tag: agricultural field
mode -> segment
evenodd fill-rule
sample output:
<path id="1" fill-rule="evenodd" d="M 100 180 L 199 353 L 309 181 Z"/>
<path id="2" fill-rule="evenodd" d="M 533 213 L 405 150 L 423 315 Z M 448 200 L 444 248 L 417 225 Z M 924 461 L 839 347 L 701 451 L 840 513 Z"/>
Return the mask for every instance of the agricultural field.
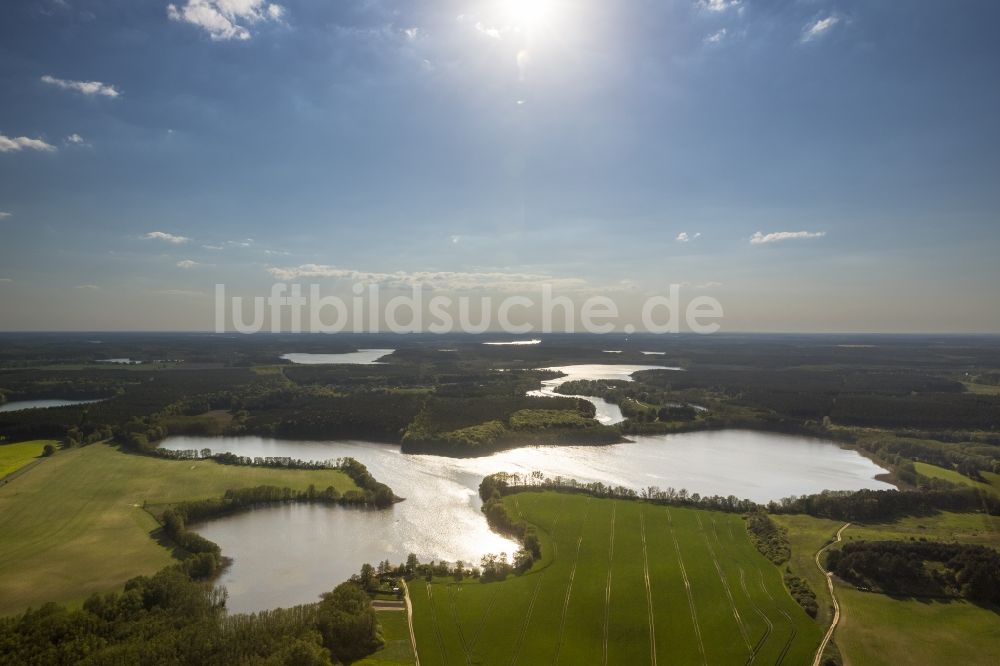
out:
<path id="1" fill-rule="evenodd" d="M 497 583 L 437 578 L 430 583 L 417 579 L 410 584 L 418 649 L 422 664 L 599 664 L 682 664 L 809 663 L 821 637 L 820 627 L 793 601 L 783 586 L 780 570 L 759 554 L 749 541 L 740 515 L 548 492 L 516 494 L 505 498 L 508 507 L 541 530 L 544 557 L 529 573 Z"/>
<path id="2" fill-rule="evenodd" d="M 36 440 L 7 444 L 0 444 L 0 480 L 38 459 L 42 456 L 44 446 L 49 443 L 55 446 L 57 442 L 49 440 Z"/>
<path id="3" fill-rule="evenodd" d="M 385 642 L 384 647 L 368 657 L 358 662 L 355 662 L 355 666 L 399 666 L 416 664 L 411 647 L 407 619 L 406 611 L 379 611 L 377 615 L 380 627 L 381 635 Z"/>
<path id="4" fill-rule="evenodd" d="M 1000 617 L 997 610 L 956 599 L 895 598 L 882 594 L 860 591 L 835 578 L 835 590 L 841 609 L 841 621 L 833 637 L 845 666 L 957 663 L 972 665 L 993 663 L 993 657 L 1000 652 Z M 941 512 L 931 516 L 907 517 L 884 523 L 851 524 L 841 535 L 845 543 L 855 540 L 926 540 L 969 543 L 1000 548 L 1000 518 L 983 514 Z M 788 529 L 793 554 L 788 564 L 792 571 L 810 582 L 820 601 L 820 620 L 829 623 L 829 595 L 824 581 L 813 560 L 814 553 L 828 542 L 842 523 L 800 515 L 778 516 L 773 520 Z"/>
<path id="5" fill-rule="evenodd" d="M 221 496 L 227 489 L 268 485 L 305 489 L 312 483 L 321 488 L 333 485 L 343 492 L 357 487 L 344 473 L 333 470 L 287 470 L 228 466 L 209 461 L 174 461 L 123 453 L 101 443 L 60 452 L 42 464 L 0 487 L 0 616 L 51 601 L 77 603 L 92 593 L 116 589 L 133 576 L 151 574 L 175 561 L 169 549 L 154 540 L 159 526 L 142 504 L 158 505 Z"/>
<path id="6" fill-rule="evenodd" d="M 926 477 L 941 479 L 951 483 L 970 486 L 989 493 L 1000 495 L 1000 474 L 984 471 L 980 472 L 984 481 L 974 480 L 953 470 L 922 462 L 914 462 L 914 467 L 918 475 Z"/>

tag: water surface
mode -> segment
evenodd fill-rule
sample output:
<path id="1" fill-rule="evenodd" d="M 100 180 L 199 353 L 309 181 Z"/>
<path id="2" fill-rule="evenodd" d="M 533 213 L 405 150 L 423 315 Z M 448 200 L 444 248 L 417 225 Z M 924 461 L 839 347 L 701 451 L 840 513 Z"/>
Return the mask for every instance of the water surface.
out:
<path id="1" fill-rule="evenodd" d="M 100 402 L 104 399 L 73 400 L 69 399 L 40 399 L 34 400 L 13 401 L 0 405 L 0 412 L 11 412 L 32 409 L 36 409 L 57 407 L 61 407 Z"/>
<path id="2" fill-rule="evenodd" d="M 596 409 L 595 419 L 606 426 L 618 423 L 626 420 L 618 405 L 611 403 L 600 397 L 577 395 L 567 396 L 556 391 L 557 387 L 566 382 L 577 380 L 608 380 L 633 381 L 631 375 L 635 372 L 646 370 L 664 370 L 681 371 L 681 368 L 652 365 L 604 364 L 579 364 L 575 365 L 542 368 L 563 373 L 561 377 L 542 381 L 540 389 L 527 392 L 528 396 L 557 397 L 576 397 L 592 403 Z"/>
<path id="3" fill-rule="evenodd" d="M 219 581 L 230 590 L 229 609 L 238 612 L 304 603 L 355 573 L 363 562 L 401 562 L 412 551 L 424 562 L 431 559 L 477 563 L 484 553 L 513 552 L 518 545 L 489 531 L 481 512 L 477 489 L 482 476 L 499 471 L 526 473 L 538 470 L 548 475 L 640 488 L 651 486 L 682 488 L 705 495 L 733 495 L 761 501 L 831 489 L 892 488 L 873 477 L 885 471 L 860 455 L 823 440 L 746 431 L 719 431 L 636 437 L 636 442 L 603 446 L 528 447 L 470 459 L 402 454 L 395 445 L 350 441 L 312 442 L 243 437 L 236 438 L 170 437 L 163 444 L 164 448 L 227 451 L 246 456 L 287 456 L 307 460 L 325 460 L 352 455 L 366 465 L 376 478 L 407 499 L 384 511 L 300 505 L 265 508 L 196 525 L 196 531 L 219 544 L 234 561 Z"/>
<path id="4" fill-rule="evenodd" d="M 296 364 L 305 364 L 309 365 L 320 364 L 376 364 L 380 359 L 393 353 L 395 349 L 360 349 L 354 352 L 331 354 L 305 353 L 291 353 L 283 354 L 280 358 Z"/>

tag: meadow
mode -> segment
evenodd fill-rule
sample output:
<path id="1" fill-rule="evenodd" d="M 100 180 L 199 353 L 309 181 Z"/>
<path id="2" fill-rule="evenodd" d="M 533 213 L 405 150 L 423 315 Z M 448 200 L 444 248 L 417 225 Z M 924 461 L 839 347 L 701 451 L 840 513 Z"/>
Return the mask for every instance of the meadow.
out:
<path id="1" fill-rule="evenodd" d="M 1000 495 L 1000 474 L 987 471 L 980 471 L 983 480 L 972 479 L 956 471 L 927 463 L 916 461 L 913 466 L 919 476 L 940 479 L 951 483 L 970 486 L 991 494 Z"/>
<path id="2" fill-rule="evenodd" d="M 123 453 L 103 443 L 61 451 L 24 474 L 0 487 L 0 614 L 13 613 L 48 601 L 79 602 L 92 593 L 112 591 L 134 576 L 150 574 L 176 561 L 169 547 L 157 541 L 159 524 L 143 507 L 222 496 L 227 489 L 270 485 L 300 489 L 333 486 L 342 492 L 357 488 L 353 481 L 340 471 L 271 469 L 221 465 L 211 461 L 176 461 Z"/>
<path id="3" fill-rule="evenodd" d="M 9 444 L 0 444 L 0 479 L 3 479 L 14 472 L 41 458 L 45 444 L 57 445 L 57 442 L 49 440 L 34 440 Z"/>
<path id="4" fill-rule="evenodd" d="M 741 516 L 704 510 L 659 506 L 633 501 L 598 499 L 556 492 L 533 492 L 508 496 L 504 501 L 515 512 L 540 529 L 544 556 L 529 573 L 493 583 L 437 577 L 430 583 L 416 579 L 410 586 L 419 656 L 422 664 L 579 664 L 584 663 L 625 664 L 743 664 L 748 662 L 798 664 L 809 662 L 821 637 L 820 629 L 788 595 L 778 570 L 750 544 Z"/>
<path id="5" fill-rule="evenodd" d="M 389 611 L 377 611 L 381 635 L 386 644 L 381 649 L 359 662 L 355 662 L 355 666 L 401 666 L 415 663 L 410 641 L 407 620 L 407 615 L 405 611 Z"/>
<path id="6" fill-rule="evenodd" d="M 835 578 L 835 591 L 841 607 L 841 621 L 833 637 L 845 666 L 954 663 L 969 664 L 992 664 L 1000 649 L 1000 616 L 998 610 L 956 599 L 902 598 L 858 590 Z M 969 543 L 1000 548 L 1000 518 L 978 513 L 941 512 L 928 516 L 912 516 L 881 523 L 852 524 L 841 534 L 845 542 L 857 540 L 921 540 Z M 819 621 L 828 626 L 830 598 L 823 577 L 815 566 L 813 557 L 843 523 L 801 515 L 774 516 L 774 521 L 788 529 L 792 553 L 789 566 L 793 572 L 809 581 L 821 603 Z"/>

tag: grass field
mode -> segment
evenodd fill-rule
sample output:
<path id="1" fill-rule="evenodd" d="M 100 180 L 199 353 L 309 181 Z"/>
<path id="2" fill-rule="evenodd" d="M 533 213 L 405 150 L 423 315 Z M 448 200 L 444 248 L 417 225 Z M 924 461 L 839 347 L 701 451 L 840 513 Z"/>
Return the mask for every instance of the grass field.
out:
<path id="1" fill-rule="evenodd" d="M 44 445 L 52 443 L 54 447 L 58 442 L 49 440 L 35 440 L 10 444 L 0 444 L 0 480 L 42 456 Z"/>
<path id="2" fill-rule="evenodd" d="M 416 579 L 410 586 L 419 656 L 423 665 L 471 663 L 480 664 L 745 664 L 753 653 L 757 663 L 807 664 L 821 637 L 820 629 L 785 592 L 779 570 L 756 551 L 747 538 L 742 518 L 737 515 L 690 509 L 660 507 L 637 502 L 593 499 L 577 495 L 546 492 L 514 495 L 504 501 L 541 530 L 546 558 L 529 573 L 498 583 L 437 579 L 431 584 Z"/>
<path id="3" fill-rule="evenodd" d="M 410 642 L 406 611 L 379 611 L 377 615 L 380 625 L 382 635 L 386 643 L 384 647 L 374 654 L 359 662 L 355 662 L 355 666 L 398 666 L 414 664 L 415 662 Z"/>
<path id="4" fill-rule="evenodd" d="M 995 663 L 995 655 L 1000 653 L 1000 615 L 997 611 L 961 601 L 944 602 L 920 599 L 899 599 L 876 593 L 861 592 L 841 582 L 835 585 L 841 608 L 841 621 L 834 638 L 846 666 L 910 664 L 914 665 L 959 664 L 973 665 Z M 845 543 L 854 540 L 920 539 L 965 542 L 1000 548 L 1000 518 L 976 513 L 942 513 L 931 516 L 908 517 L 888 523 L 853 524 L 842 533 Z M 823 607 L 830 602 L 825 583 L 813 561 L 813 555 L 842 523 L 798 515 L 794 516 L 775 516 L 775 520 L 789 529 L 792 555 L 789 565 L 793 572 L 809 580 Z M 824 625 L 830 621 L 827 614 L 823 619 Z"/>
<path id="5" fill-rule="evenodd" d="M 986 482 L 971 479 L 955 471 L 926 463 L 915 462 L 914 467 L 918 474 L 925 477 L 941 479 L 952 483 L 971 486 L 996 495 L 1000 495 L 1000 474 L 985 472 L 981 473 Z"/>
<path id="6" fill-rule="evenodd" d="M 155 520 L 142 508 L 143 502 L 161 504 L 220 496 L 226 489 L 267 484 L 305 489 L 311 482 L 321 488 L 333 485 L 343 491 L 355 487 L 353 481 L 337 470 L 283 470 L 219 465 L 211 461 L 173 461 L 122 453 L 104 444 L 60 452 L 25 474 L 0 487 L 0 615 L 14 612 L 49 601 L 78 602 L 93 592 L 102 592 L 117 588 L 132 576 L 152 573 L 174 561 L 169 550 L 150 537 L 157 528 Z"/>

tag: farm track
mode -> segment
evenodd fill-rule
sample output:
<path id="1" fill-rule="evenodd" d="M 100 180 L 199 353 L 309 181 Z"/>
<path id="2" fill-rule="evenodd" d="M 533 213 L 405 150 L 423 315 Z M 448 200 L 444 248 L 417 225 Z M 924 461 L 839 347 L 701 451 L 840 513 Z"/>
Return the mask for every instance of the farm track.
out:
<path id="1" fill-rule="evenodd" d="M 737 624 L 738 629 L 748 650 L 752 656 L 753 648 L 749 636 L 737 607 L 729 585 L 717 557 L 702 523 L 700 515 L 696 515 L 700 530 L 719 578 L 722 584 L 727 597 L 730 603 L 732 614 Z"/>
<path id="2" fill-rule="evenodd" d="M 836 540 L 829 543 L 819 549 L 815 555 L 815 563 L 818 569 L 823 573 L 826 578 L 828 588 L 834 608 L 834 614 L 830 626 L 823 639 L 815 655 L 813 666 L 820 666 L 822 660 L 822 656 L 831 639 L 840 619 L 840 606 L 835 594 L 833 583 L 833 573 L 825 570 L 820 561 L 821 554 L 832 545 L 841 541 L 843 531 L 849 527 L 852 523 L 848 522 L 843 525 L 836 533 Z"/>
<path id="3" fill-rule="evenodd" d="M 694 630 L 702 660 L 702 665 L 707 666 L 708 662 L 705 650 L 690 582 L 686 570 L 681 552 L 672 523 L 672 516 L 668 507 L 667 514 L 670 533 L 674 545 L 685 589 Z"/>
<path id="4" fill-rule="evenodd" d="M 650 660 L 652 665 L 656 666 L 657 662 L 654 613 L 648 562 L 644 513 L 640 510 L 640 519 L 641 537 L 643 552 L 643 564 L 648 616 L 649 634 Z"/>
<path id="5" fill-rule="evenodd" d="M 611 526 L 609 542 L 609 551 L 608 572 L 605 590 L 605 607 L 603 629 L 603 656 L 602 665 L 607 666 L 608 660 L 608 643 L 610 612 L 610 604 L 612 577 L 612 569 L 614 549 L 615 519 L 616 509 L 616 505 L 612 503 Z"/>

